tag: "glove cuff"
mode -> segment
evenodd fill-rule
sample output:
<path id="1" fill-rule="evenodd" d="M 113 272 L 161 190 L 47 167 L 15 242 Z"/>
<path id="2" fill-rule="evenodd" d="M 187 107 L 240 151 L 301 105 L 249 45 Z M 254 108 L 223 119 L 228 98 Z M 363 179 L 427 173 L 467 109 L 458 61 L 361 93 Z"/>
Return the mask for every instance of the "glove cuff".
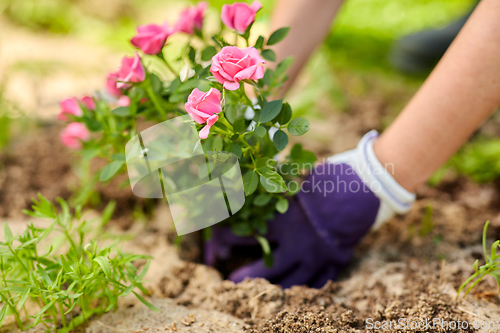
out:
<path id="1" fill-rule="evenodd" d="M 381 206 L 374 227 L 375 229 L 391 217 L 395 213 L 403 214 L 409 211 L 415 199 L 415 193 L 412 193 L 403 188 L 394 178 L 391 174 L 394 170 L 394 166 L 388 164 L 384 166 L 380 163 L 374 152 L 373 147 L 374 141 L 379 135 L 377 131 L 373 130 L 363 136 L 355 149 L 341 154 L 334 155 L 327 160 L 331 163 L 347 163 L 352 167 L 363 181 L 381 201 Z"/>

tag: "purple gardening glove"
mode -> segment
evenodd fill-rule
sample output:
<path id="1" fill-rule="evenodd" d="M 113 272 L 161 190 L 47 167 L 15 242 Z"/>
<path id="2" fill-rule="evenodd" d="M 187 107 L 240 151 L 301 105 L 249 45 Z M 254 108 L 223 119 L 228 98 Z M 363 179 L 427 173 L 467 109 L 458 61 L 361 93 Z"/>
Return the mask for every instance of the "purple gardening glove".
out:
<path id="1" fill-rule="evenodd" d="M 289 210 L 284 214 L 278 214 L 275 219 L 269 223 L 268 240 L 276 245 L 274 252 L 274 265 L 270 268 L 265 267 L 263 259 L 234 271 L 228 279 L 239 283 L 246 277 L 262 277 L 285 288 L 306 284 L 312 287 L 320 288 L 329 280 L 335 280 L 339 272 L 349 263 L 355 247 L 374 225 L 380 225 L 395 213 L 403 213 L 407 211 L 416 197 L 402 188 L 380 164 L 374 155 L 372 145 L 377 133 L 373 131 L 364 136 L 356 149 L 330 158 L 328 163 L 316 167 L 302 184 L 301 191 L 290 200 Z M 212 239 L 205 246 L 205 263 L 212 264 L 217 258 L 226 258 L 230 256 L 232 247 L 255 244 L 255 240 L 250 237 L 239 237 L 232 235 L 227 228 L 215 227 Z"/>

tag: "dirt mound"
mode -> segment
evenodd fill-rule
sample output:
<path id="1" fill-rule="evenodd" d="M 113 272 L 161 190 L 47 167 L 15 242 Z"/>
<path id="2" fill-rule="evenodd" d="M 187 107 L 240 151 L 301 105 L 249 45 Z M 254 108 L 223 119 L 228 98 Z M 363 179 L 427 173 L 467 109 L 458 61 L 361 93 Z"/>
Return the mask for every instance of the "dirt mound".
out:
<path id="1" fill-rule="evenodd" d="M 22 209 L 30 209 L 33 199 L 40 193 L 53 202 L 58 196 L 66 199 L 70 198 L 76 189 L 81 189 L 88 180 L 84 178 L 80 179 L 72 168 L 73 162 L 78 160 L 74 158 L 72 151 L 61 144 L 59 134 L 65 125 L 59 122 L 46 122 L 32 129 L 28 136 L 15 138 L 11 145 L 0 151 L 0 217 L 17 219 L 23 217 Z M 89 200 L 89 205 L 100 210 L 111 200 L 117 201 L 117 207 L 114 214 L 115 222 L 121 225 L 125 229 L 129 228 L 134 221 L 134 210 L 147 214 L 157 203 L 152 200 L 147 201 L 134 196 L 129 186 L 120 186 L 127 179 L 127 175 L 124 174 L 114 178 L 109 184 L 98 183 L 96 192 L 92 193 L 93 198 Z M 106 161 L 94 159 L 89 166 L 95 174 L 106 165 Z M 79 169 L 81 174 L 85 172 Z"/>
<path id="2" fill-rule="evenodd" d="M 75 182 L 75 177 L 71 170 L 71 156 L 67 149 L 60 144 L 59 133 L 63 126 L 59 125 L 47 125 L 35 130 L 27 137 L 15 139 L 9 147 L 0 152 L 0 217 L 7 217 L 16 218 L 23 215 L 21 211 L 30 207 L 32 198 L 36 198 L 39 192 L 51 200 L 59 196 L 66 199 L 71 195 L 68 185 Z"/>

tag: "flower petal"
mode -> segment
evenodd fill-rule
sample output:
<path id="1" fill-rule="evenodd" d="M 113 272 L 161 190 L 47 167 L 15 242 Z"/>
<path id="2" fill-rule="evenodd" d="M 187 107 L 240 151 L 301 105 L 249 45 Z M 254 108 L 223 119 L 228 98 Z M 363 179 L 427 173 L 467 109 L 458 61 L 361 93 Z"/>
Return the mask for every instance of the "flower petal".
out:
<path id="1" fill-rule="evenodd" d="M 209 117 L 207 121 L 207 125 L 200 131 L 199 135 L 200 139 L 206 139 L 208 136 L 210 129 L 214 123 L 218 120 L 218 116 L 216 115 L 212 115 L 214 116 Z"/>
<path id="2" fill-rule="evenodd" d="M 240 86 L 238 82 L 234 82 L 226 81 L 223 85 L 225 89 L 232 90 L 237 90 L 239 87 Z"/>

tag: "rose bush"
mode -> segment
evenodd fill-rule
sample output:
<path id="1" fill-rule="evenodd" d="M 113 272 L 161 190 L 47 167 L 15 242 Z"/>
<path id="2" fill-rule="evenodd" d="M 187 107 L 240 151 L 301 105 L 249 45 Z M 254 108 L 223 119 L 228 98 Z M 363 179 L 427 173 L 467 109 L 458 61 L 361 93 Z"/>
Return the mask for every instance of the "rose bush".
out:
<path id="1" fill-rule="evenodd" d="M 317 160 L 315 155 L 297 144 L 287 151 L 288 135 L 301 135 L 309 131 L 309 122 L 303 118 L 294 118 L 289 103 L 273 99 L 286 79 L 286 72 L 292 61 L 288 57 L 271 69 L 263 66 L 276 60 L 275 54 L 268 46 L 275 44 L 287 36 L 288 28 L 278 29 L 269 36 L 251 36 L 250 31 L 260 4 L 256 1 L 250 6 L 239 3 L 223 7 L 221 30 L 209 38 L 203 32 L 203 20 L 206 4 L 202 3 L 184 10 L 175 26 L 176 33 L 192 34 L 184 47 L 174 49 L 164 42 L 173 35 L 167 22 L 162 26 L 150 25 L 140 26 L 130 42 L 138 49 L 133 57 L 124 57 L 120 67 L 107 76 L 104 90 L 95 94 L 93 98 L 80 101 L 73 98 L 62 102 L 60 119 L 74 122 L 61 135 L 64 144 L 75 149 L 81 148 L 82 159 L 87 161 L 97 157 L 106 159 L 109 163 L 92 180 L 106 182 L 125 169 L 125 144 L 138 133 L 138 123 L 158 123 L 188 113 L 199 132 L 200 143 L 204 151 L 229 151 L 239 159 L 246 198 L 243 208 L 222 223 L 230 226 L 235 234 L 241 236 L 255 235 L 268 256 L 270 247 L 264 243 L 268 222 L 278 213 L 285 213 L 288 207 L 288 197 L 300 190 L 294 181 Z M 245 84 L 253 89 L 256 97 L 253 101 L 246 95 Z M 90 196 L 81 194 L 82 205 Z M 234 40 L 233 45 L 226 40 Z"/>

